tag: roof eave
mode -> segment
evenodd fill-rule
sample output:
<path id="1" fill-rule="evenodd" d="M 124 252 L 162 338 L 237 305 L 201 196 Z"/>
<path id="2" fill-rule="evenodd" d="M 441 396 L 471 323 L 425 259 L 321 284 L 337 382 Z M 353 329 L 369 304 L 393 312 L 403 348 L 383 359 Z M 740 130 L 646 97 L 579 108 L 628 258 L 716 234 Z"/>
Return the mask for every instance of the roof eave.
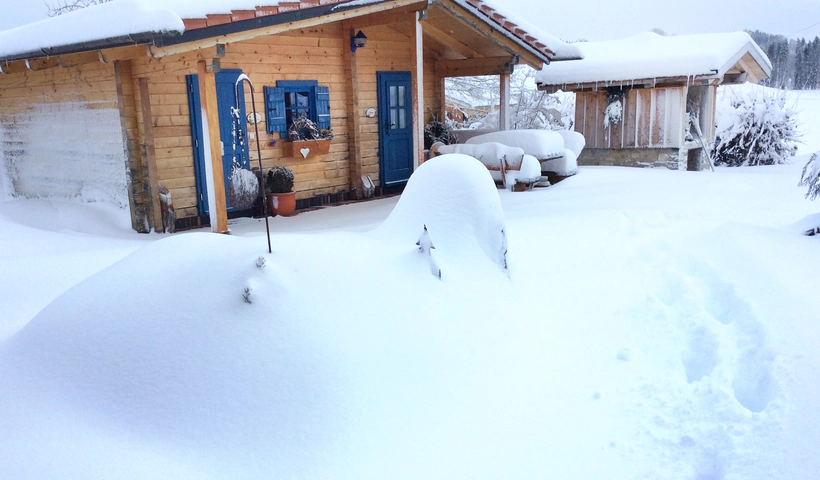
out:
<path id="1" fill-rule="evenodd" d="M 765 74 L 767 78 L 771 76 L 771 66 L 769 60 L 764 55 L 757 45 L 753 42 L 749 42 L 742 48 L 728 61 L 718 70 L 721 76 L 724 74 L 730 69 L 747 53 L 751 55 L 760 68 Z"/>
<path id="2" fill-rule="evenodd" d="M 506 30 L 500 25 L 489 19 L 485 20 L 486 16 L 478 9 L 465 0 L 450 0 L 476 17 L 480 19 L 487 25 L 498 32 L 521 48 L 544 64 L 548 64 L 554 61 L 552 57 L 528 44 L 517 36 L 512 34 L 508 34 Z M 447 7 L 439 0 L 433 0 L 444 8 Z M 534 69 L 537 66 L 532 65 Z"/>
<path id="3" fill-rule="evenodd" d="M 552 92 L 560 90 L 565 91 L 591 91 L 604 89 L 609 87 L 652 88 L 659 86 L 690 85 L 703 84 L 702 82 L 713 83 L 722 79 L 723 75 L 714 71 L 704 74 L 686 76 L 682 75 L 677 76 L 653 77 L 619 80 L 610 80 L 571 82 L 537 83 L 537 90 Z"/>
<path id="4" fill-rule="evenodd" d="M 38 58 L 46 58 L 113 48 L 152 44 L 156 39 L 179 35 L 182 32 L 144 32 L 140 33 L 130 34 L 96 40 L 53 47 L 43 48 L 36 50 L 14 54 L 0 58 L 0 62 L 8 62 L 22 60 L 28 60 Z"/>
<path id="5" fill-rule="evenodd" d="M 240 20 L 217 25 L 189 30 L 178 36 L 157 38 L 153 43 L 156 47 L 165 47 L 217 37 L 294 22 L 312 19 L 326 15 L 359 9 L 363 6 L 359 4 L 332 3 L 309 8 L 283 12 L 273 15 L 267 15 L 245 20 Z M 382 0 L 368 3 L 367 6 L 387 2 L 391 0 Z"/>

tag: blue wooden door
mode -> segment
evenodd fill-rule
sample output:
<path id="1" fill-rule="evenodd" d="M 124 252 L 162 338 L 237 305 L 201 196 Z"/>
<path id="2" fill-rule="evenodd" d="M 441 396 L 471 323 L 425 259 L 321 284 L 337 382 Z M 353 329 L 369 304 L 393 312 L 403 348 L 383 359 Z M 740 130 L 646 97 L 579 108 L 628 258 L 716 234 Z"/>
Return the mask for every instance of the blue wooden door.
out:
<path id="1" fill-rule="evenodd" d="M 413 157 L 413 126 L 411 92 L 411 72 L 377 72 L 378 95 L 379 127 L 380 178 L 382 186 L 398 185 L 406 182 L 412 173 L 414 164 Z"/>
<path id="2" fill-rule="evenodd" d="M 228 184 L 233 168 L 242 168 L 250 170 L 250 163 L 248 151 L 246 112 L 244 94 L 244 90 L 240 89 L 237 96 L 236 81 L 243 72 L 239 70 L 222 70 L 215 75 L 216 81 L 217 104 L 220 133 L 220 139 L 222 143 L 222 164 L 226 193 L 228 189 Z M 226 198 L 227 210 L 230 212 L 236 210 Z"/>
<path id="3" fill-rule="evenodd" d="M 240 88 L 237 95 L 236 82 L 242 70 L 222 70 L 216 74 L 217 105 L 220 133 L 223 173 L 226 193 L 233 166 L 250 170 L 244 90 Z M 187 78 L 193 149 L 199 214 L 204 216 L 209 213 L 205 162 L 209 161 L 204 154 L 204 142 L 209 141 L 203 136 L 200 94 L 197 75 L 188 75 Z M 230 213 L 236 210 L 226 198 L 227 209 Z"/>
<path id="4" fill-rule="evenodd" d="M 194 153 L 194 167 L 196 184 L 197 204 L 198 214 L 201 216 L 207 216 L 209 212 L 208 203 L 208 194 L 206 174 L 204 146 L 207 139 L 204 138 L 202 122 L 202 114 L 199 84 L 197 75 L 188 75 L 186 79 L 188 90 L 189 111 L 193 153 Z"/>

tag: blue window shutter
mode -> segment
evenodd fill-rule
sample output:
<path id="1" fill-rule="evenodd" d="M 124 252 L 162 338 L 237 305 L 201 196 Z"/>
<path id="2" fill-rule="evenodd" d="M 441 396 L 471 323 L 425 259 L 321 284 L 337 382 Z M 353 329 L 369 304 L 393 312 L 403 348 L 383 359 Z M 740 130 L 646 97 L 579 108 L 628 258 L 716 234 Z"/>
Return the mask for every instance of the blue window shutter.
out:
<path id="1" fill-rule="evenodd" d="M 285 89 L 283 88 L 265 86 L 263 90 L 265 99 L 267 131 L 270 134 L 278 132 L 286 137 L 288 129 L 285 114 Z"/>
<path id="2" fill-rule="evenodd" d="M 327 86 L 317 86 L 315 89 L 315 99 L 317 119 L 316 123 L 319 129 L 331 129 L 329 89 Z"/>

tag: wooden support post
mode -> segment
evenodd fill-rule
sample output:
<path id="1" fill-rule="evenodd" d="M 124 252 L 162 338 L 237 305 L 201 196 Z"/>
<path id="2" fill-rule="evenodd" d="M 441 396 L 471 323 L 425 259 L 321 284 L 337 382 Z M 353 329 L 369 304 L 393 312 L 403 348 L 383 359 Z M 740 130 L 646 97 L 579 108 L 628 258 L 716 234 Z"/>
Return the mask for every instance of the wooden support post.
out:
<path id="1" fill-rule="evenodd" d="M 443 123 L 447 123 L 447 115 L 446 92 L 446 78 L 443 76 L 439 76 L 438 80 L 439 86 L 439 107 L 438 111 L 442 112 L 441 113 L 441 117 L 437 119 Z"/>
<path id="2" fill-rule="evenodd" d="M 140 96 L 140 105 L 143 127 L 143 143 L 141 147 L 143 160 L 143 171 L 145 175 L 143 184 L 145 199 L 149 212 L 148 217 L 151 228 L 158 232 L 163 232 L 159 195 L 157 190 L 159 181 L 158 170 L 156 160 L 153 127 L 148 78 L 138 78 L 138 85 Z"/>
<path id="3" fill-rule="evenodd" d="M 344 52 L 348 60 L 349 69 L 346 73 L 350 76 L 346 80 L 351 101 L 348 114 L 349 126 L 349 182 L 351 190 L 357 199 L 361 199 L 364 195 L 362 181 L 363 169 L 361 147 L 361 114 L 359 98 L 360 96 L 359 87 L 358 64 L 355 52 L 351 52 L 349 48 L 345 48 Z M 356 33 L 356 27 L 349 30 L 342 29 L 348 35 L 342 40 L 346 43 Z"/>
<path id="4" fill-rule="evenodd" d="M 200 100 L 204 115 L 202 121 L 208 133 L 208 144 L 210 152 L 211 170 L 211 183 L 207 186 L 214 199 L 214 204 L 210 206 L 211 223 L 212 231 L 216 233 L 228 233 L 226 197 L 222 161 L 222 146 L 220 138 L 220 133 L 217 104 L 215 72 L 209 70 L 205 59 L 198 61 L 198 78 L 201 96 Z"/>
<path id="5" fill-rule="evenodd" d="M 129 204 L 133 229 L 141 233 L 150 233 L 150 228 L 144 193 L 144 178 L 139 145 L 137 119 L 131 61 L 125 60 L 114 62 L 115 78 L 120 124 L 124 144 L 125 164 Z"/>
<path id="6" fill-rule="evenodd" d="M 499 130 L 505 131 L 510 129 L 510 74 L 502 74 L 500 77 L 500 96 L 499 119 Z"/>
<path id="7" fill-rule="evenodd" d="M 707 87 L 706 98 L 707 96 L 706 105 L 706 114 L 703 123 L 706 141 L 710 143 L 715 141 L 716 112 L 717 86 L 715 85 L 711 85 Z"/>
<path id="8" fill-rule="evenodd" d="M 424 112 L 423 103 L 424 99 L 423 90 L 423 37 L 420 19 L 422 12 L 413 12 L 411 40 L 413 60 L 413 68 L 411 73 L 412 81 L 412 95 L 414 138 L 414 149 L 416 153 L 416 160 L 413 167 L 420 165 L 424 160 Z"/>

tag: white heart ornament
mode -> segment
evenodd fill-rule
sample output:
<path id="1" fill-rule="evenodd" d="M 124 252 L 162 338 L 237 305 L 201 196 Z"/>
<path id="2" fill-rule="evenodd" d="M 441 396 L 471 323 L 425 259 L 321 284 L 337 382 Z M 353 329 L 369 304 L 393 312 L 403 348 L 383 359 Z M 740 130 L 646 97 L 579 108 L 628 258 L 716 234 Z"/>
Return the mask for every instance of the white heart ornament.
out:
<path id="1" fill-rule="evenodd" d="M 303 158 L 307 158 L 308 154 L 309 154 L 310 150 L 309 148 L 302 148 L 300 151 L 301 155 L 302 153 Z"/>

